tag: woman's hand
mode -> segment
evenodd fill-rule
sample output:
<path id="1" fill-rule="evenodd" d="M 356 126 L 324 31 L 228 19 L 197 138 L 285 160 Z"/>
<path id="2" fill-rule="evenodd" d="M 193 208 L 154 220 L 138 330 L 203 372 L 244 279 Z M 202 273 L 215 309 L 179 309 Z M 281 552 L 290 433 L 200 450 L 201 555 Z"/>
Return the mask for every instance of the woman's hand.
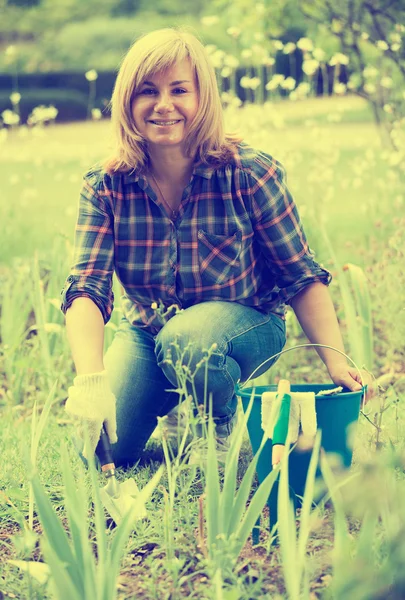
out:
<path id="1" fill-rule="evenodd" d="M 332 381 L 338 386 L 343 386 L 353 391 L 360 391 L 362 388 L 362 384 L 368 388 L 365 396 L 365 404 L 374 396 L 374 381 L 370 374 L 365 370 L 361 368 L 361 377 L 357 369 L 349 366 L 345 363 L 340 363 L 328 369 Z"/>
<path id="2" fill-rule="evenodd" d="M 104 425 L 111 443 L 117 443 L 116 406 L 116 399 L 110 388 L 107 373 L 104 369 L 102 372 L 82 375 L 77 376 L 74 380 L 74 385 L 68 388 L 68 398 L 65 407 L 66 412 L 78 420 L 78 437 L 82 440 L 84 448 L 82 454 L 88 460 L 93 457 L 99 440 L 102 426 Z M 85 442 L 84 428 L 87 427 L 88 433 L 88 446 Z"/>

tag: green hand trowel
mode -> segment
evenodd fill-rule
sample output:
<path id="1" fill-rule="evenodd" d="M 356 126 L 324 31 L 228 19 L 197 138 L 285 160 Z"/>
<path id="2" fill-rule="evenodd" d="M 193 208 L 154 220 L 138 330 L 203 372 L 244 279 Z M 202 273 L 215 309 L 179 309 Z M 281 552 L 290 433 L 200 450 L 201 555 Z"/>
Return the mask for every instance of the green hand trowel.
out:
<path id="1" fill-rule="evenodd" d="M 281 461 L 284 451 L 288 432 L 291 402 L 290 383 L 288 380 L 280 379 L 278 386 L 276 399 L 280 402 L 280 409 L 277 421 L 274 427 L 272 441 L 272 462 L 273 468 Z"/>

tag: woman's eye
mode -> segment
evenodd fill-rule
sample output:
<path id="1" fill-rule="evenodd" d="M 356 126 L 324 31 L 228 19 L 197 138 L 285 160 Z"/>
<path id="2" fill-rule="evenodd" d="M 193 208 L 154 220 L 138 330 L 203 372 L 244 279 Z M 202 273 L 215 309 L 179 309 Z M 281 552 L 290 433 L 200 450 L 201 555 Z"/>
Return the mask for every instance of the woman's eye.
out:
<path id="1" fill-rule="evenodd" d="M 141 94 L 147 95 L 151 95 L 151 93 L 155 93 L 155 90 L 151 88 L 146 88 L 141 91 Z"/>
<path id="2" fill-rule="evenodd" d="M 181 88 L 175 88 L 173 91 L 180 94 L 185 93 L 186 93 L 186 90 L 185 90 Z"/>

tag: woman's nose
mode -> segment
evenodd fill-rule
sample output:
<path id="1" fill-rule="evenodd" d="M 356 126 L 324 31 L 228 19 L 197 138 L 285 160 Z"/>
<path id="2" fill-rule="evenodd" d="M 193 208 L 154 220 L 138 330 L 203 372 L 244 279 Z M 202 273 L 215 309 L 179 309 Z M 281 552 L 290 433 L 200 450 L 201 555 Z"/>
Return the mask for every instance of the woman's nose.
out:
<path id="1" fill-rule="evenodd" d="M 155 105 L 155 109 L 157 112 L 162 111 L 168 111 L 172 109 L 173 108 L 173 104 L 172 99 L 171 99 L 169 94 L 165 93 L 162 93 L 157 97 Z"/>

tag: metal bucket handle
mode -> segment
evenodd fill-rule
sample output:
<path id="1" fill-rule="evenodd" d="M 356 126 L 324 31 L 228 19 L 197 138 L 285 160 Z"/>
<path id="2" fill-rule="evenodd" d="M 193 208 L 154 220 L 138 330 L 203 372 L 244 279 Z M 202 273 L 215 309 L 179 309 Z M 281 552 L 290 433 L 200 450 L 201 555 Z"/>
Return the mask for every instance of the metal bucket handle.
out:
<path id="1" fill-rule="evenodd" d="M 275 354 L 268 358 L 259 365 L 242 385 L 239 385 L 239 380 L 237 384 L 239 389 L 243 389 L 248 382 L 259 369 L 267 362 L 281 355 L 286 353 L 300 348 L 315 347 L 321 347 L 333 350 L 343 356 L 351 362 L 356 369 L 359 374 L 364 394 L 365 388 L 364 381 L 360 370 L 357 364 L 346 354 L 342 351 L 334 347 L 327 345 L 323 344 L 311 343 L 306 344 L 302 344 L 294 346 L 290 348 L 285 349 Z M 364 401 L 364 395 L 363 396 Z"/>

